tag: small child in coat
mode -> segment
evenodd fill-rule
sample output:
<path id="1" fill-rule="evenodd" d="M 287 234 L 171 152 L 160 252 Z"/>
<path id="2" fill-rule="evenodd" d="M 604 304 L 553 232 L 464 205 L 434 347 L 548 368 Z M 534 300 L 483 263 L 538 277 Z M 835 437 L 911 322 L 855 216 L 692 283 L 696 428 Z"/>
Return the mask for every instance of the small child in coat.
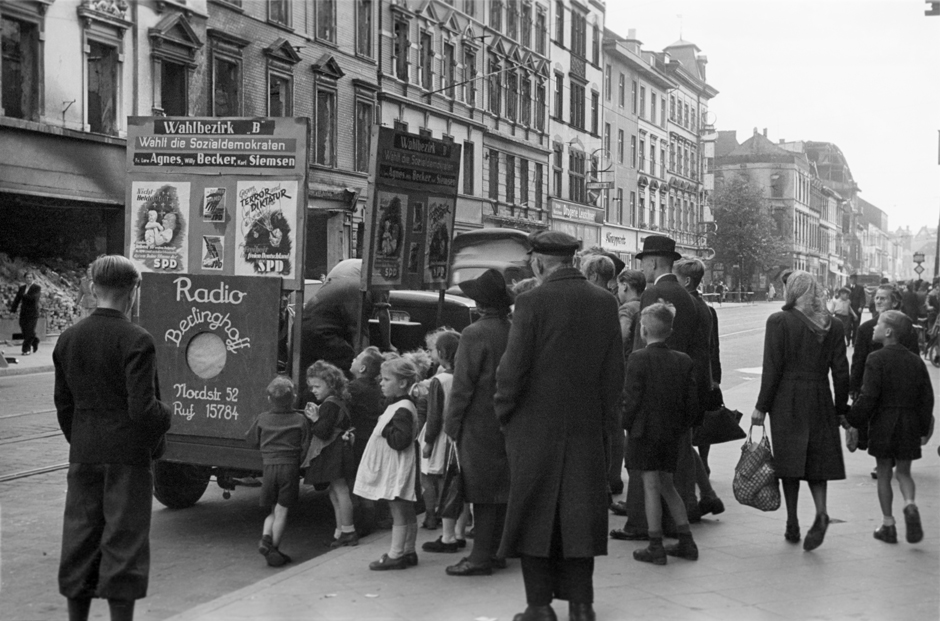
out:
<path id="1" fill-rule="evenodd" d="M 868 453 L 876 458 L 877 486 L 879 500 L 883 515 L 883 523 L 874 533 L 875 538 L 888 543 L 897 543 L 897 531 L 892 511 L 893 498 L 892 478 L 894 469 L 904 501 L 904 513 L 907 543 L 918 543 L 924 536 L 918 509 L 915 503 L 915 484 L 911 474 L 911 461 L 921 458 L 921 448 L 930 438 L 934 425 L 933 408 L 934 398 L 931 382 L 923 360 L 899 344 L 914 330 L 911 321 L 902 311 L 890 310 L 880 315 L 873 334 L 873 340 L 883 344 L 883 348 L 870 353 L 866 361 L 862 388 L 847 417 L 849 423 L 856 427 L 866 427 L 868 431 Z"/>
<path id="2" fill-rule="evenodd" d="M 255 419 L 246 434 L 246 440 L 249 446 L 261 449 L 263 465 L 263 480 L 259 505 L 271 511 L 264 521 L 263 535 L 258 548 L 270 566 L 279 567 L 291 561 L 290 557 L 280 551 L 279 547 L 286 527 L 288 510 L 298 500 L 300 479 L 299 468 L 309 440 L 308 422 L 303 413 L 292 408 L 295 397 L 294 383 L 287 377 L 279 376 L 271 381 L 266 391 L 272 409 L 262 413 Z"/>
<path id="3" fill-rule="evenodd" d="M 649 547 L 633 551 L 635 560 L 662 565 L 666 564 L 668 555 L 691 560 L 698 560 L 698 549 L 692 537 L 685 505 L 673 483 L 680 447 L 680 438 L 688 431 L 698 406 L 692 359 L 684 353 L 673 351 L 664 343 L 672 331 L 674 310 L 665 304 L 655 303 L 640 311 L 640 335 L 647 344 L 645 348 L 634 350 L 628 358 L 624 387 L 624 427 L 627 433 L 626 465 L 629 470 L 638 470 L 642 473 L 649 540 Z M 676 525 L 679 543 L 663 547 L 662 506 L 660 498 L 664 499 Z"/>
<path id="4" fill-rule="evenodd" d="M 369 565 L 371 570 L 405 569 L 417 565 L 418 561 L 415 546 L 418 526 L 415 513 L 416 491 L 416 460 L 415 441 L 417 434 L 417 410 L 408 395 L 419 374 L 413 363 L 404 358 L 394 358 L 385 361 L 381 367 L 381 387 L 389 405 L 380 417 L 369 439 L 358 470 L 354 490 L 355 494 L 368 500 L 388 499 L 393 521 L 390 551 Z"/>

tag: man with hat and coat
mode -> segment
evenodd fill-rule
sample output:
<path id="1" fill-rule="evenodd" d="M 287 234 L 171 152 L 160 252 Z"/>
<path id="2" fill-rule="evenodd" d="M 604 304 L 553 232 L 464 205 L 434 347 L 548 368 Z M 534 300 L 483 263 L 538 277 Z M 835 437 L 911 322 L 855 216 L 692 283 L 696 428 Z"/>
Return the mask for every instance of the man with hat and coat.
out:
<path id="1" fill-rule="evenodd" d="M 521 558 L 528 608 L 513 621 L 553 621 L 557 618 L 550 604 L 553 598 L 569 600 L 569 620 L 594 621 L 593 584 L 594 556 L 606 555 L 608 437 L 615 431 L 623 379 L 623 360 L 616 298 L 588 281 L 571 263 L 580 242 L 571 236 L 557 231 L 541 231 L 530 235 L 532 269 L 541 285 L 517 297 L 506 351 L 497 369 L 496 415 L 505 433 L 511 483 L 500 555 Z"/>
<path id="2" fill-rule="evenodd" d="M 675 241 L 667 236 L 651 235 L 644 239 L 642 252 L 635 255 L 649 284 L 640 299 L 640 311 L 656 302 L 666 302 L 675 308 L 675 315 L 672 333 L 666 342 L 670 349 L 685 353 L 693 359 L 699 402 L 705 404 L 705 394 L 710 388 L 709 365 L 709 344 L 710 322 L 704 322 L 692 297 L 672 272 L 673 264 L 682 257 L 675 249 Z M 630 472 L 626 500 L 621 507 L 628 517 L 624 527 L 610 532 L 611 538 L 623 540 L 644 540 L 648 538 L 642 484 L 639 472 Z M 698 521 L 701 515 L 695 494 L 694 465 L 690 429 L 687 442 L 683 442 L 674 478 L 676 489 L 685 502 L 690 522 Z M 637 330 L 633 350 L 642 349 L 647 345 Z M 663 513 L 663 527 L 666 532 L 672 531 L 673 523 Z M 695 412 L 692 418 L 700 421 L 702 412 Z"/>

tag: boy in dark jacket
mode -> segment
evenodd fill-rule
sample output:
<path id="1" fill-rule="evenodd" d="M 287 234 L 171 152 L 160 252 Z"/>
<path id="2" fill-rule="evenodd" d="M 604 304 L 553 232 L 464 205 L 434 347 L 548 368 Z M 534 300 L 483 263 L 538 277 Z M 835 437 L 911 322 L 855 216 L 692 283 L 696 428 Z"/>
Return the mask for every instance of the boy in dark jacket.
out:
<path id="1" fill-rule="evenodd" d="M 263 536 L 259 544 L 259 551 L 266 559 L 269 566 L 278 567 L 290 562 L 291 558 L 278 550 L 286 525 L 288 510 L 298 499 L 300 478 L 299 467 L 309 441 L 308 421 L 302 412 L 292 409 L 295 393 L 293 382 L 288 377 L 278 376 L 267 386 L 267 398 L 274 408 L 260 414 L 253 422 L 245 436 L 249 446 L 261 449 L 263 464 L 263 478 L 260 505 L 271 510 L 264 522 Z"/>
<path id="2" fill-rule="evenodd" d="M 693 560 L 698 559 L 698 550 L 692 538 L 685 506 L 673 483 L 682 435 L 688 432 L 697 409 L 697 392 L 692 359 L 686 354 L 672 350 L 664 343 L 672 331 L 674 311 L 663 303 L 654 303 L 641 311 L 640 322 L 641 335 L 647 344 L 646 348 L 635 350 L 628 359 L 624 387 L 624 427 L 627 431 L 626 463 L 628 469 L 641 471 L 644 486 L 645 506 L 650 542 L 648 548 L 634 551 L 634 559 L 664 566 L 667 555 Z M 665 501 L 678 529 L 679 543 L 664 548 L 662 541 L 662 509 L 660 497 Z"/>
<path id="3" fill-rule="evenodd" d="M 882 312 L 874 329 L 873 340 L 883 344 L 883 348 L 871 353 L 866 360 L 861 392 L 852 407 L 847 420 L 855 427 L 867 427 L 869 453 L 876 458 L 877 483 L 878 495 L 883 514 L 883 524 L 874 533 L 875 538 L 888 543 L 897 543 L 897 530 L 892 513 L 893 495 L 891 479 L 895 468 L 904 503 L 907 543 L 917 543 L 924 537 L 919 513 L 915 502 L 915 485 L 910 472 L 912 461 L 921 458 L 921 447 L 928 441 L 933 429 L 933 392 L 929 376 L 923 361 L 900 344 L 913 330 L 912 322 L 904 313 L 894 310 Z"/>

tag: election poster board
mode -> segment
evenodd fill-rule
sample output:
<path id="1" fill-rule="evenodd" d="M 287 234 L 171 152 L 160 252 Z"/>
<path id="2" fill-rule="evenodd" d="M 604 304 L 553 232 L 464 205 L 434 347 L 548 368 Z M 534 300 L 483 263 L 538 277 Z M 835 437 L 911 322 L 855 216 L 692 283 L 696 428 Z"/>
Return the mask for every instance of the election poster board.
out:
<path id="1" fill-rule="evenodd" d="M 258 414 L 270 408 L 266 398 L 266 388 L 274 375 L 274 367 L 266 374 L 258 361 L 276 360 L 278 341 L 278 316 L 281 284 L 278 279 L 247 276 L 215 276 L 148 272 L 143 274 L 140 302 L 140 320 L 155 340 L 157 366 L 162 400 L 172 408 L 172 431 L 173 435 L 196 436 L 242 440 L 252 421 Z"/>
<path id="2" fill-rule="evenodd" d="M 128 122 L 126 221 L 127 254 L 143 272 L 277 278 L 288 291 L 302 289 L 308 141 L 308 118 L 129 117 Z"/>
<path id="3" fill-rule="evenodd" d="M 376 126 L 373 130 L 373 154 L 369 190 L 371 194 L 366 204 L 362 281 L 362 289 L 396 289 L 445 290 L 449 277 L 450 254 L 453 238 L 461 152 L 461 147 L 450 140 L 441 140 L 412 134 L 392 128 Z"/>

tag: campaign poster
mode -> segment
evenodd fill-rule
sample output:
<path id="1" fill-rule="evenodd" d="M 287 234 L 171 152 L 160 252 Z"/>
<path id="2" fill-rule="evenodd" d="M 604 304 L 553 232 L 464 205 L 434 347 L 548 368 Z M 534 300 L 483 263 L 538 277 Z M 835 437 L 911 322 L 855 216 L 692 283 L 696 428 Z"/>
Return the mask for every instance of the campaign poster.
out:
<path id="1" fill-rule="evenodd" d="M 131 257 L 142 271 L 157 272 L 183 272 L 187 271 L 188 246 L 186 238 L 187 220 L 190 204 L 190 182 L 171 182 L 133 181 L 131 189 L 132 236 L 131 245 Z"/>
<path id="2" fill-rule="evenodd" d="M 375 258 L 372 264 L 374 282 L 390 285 L 400 285 L 402 280 L 403 265 L 405 257 L 405 245 L 404 232 L 405 220 L 408 214 L 408 195 L 398 193 L 378 191 L 378 209 L 373 244 L 375 251 Z"/>
<path id="3" fill-rule="evenodd" d="M 427 237 L 424 281 L 428 284 L 438 284 L 446 282 L 450 252 L 450 243 L 453 238 L 453 225 L 455 218 L 455 200 L 451 197 L 437 197 L 431 196 L 428 201 L 427 218 Z"/>
<path id="4" fill-rule="evenodd" d="M 225 195 L 226 191 L 226 187 L 206 187 L 204 190 L 202 216 L 203 222 L 210 222 L 221 223 L 225 222 L 226 208 Z"/>
<path id="5" fill-rule="evenodd" d="M 202 268 L 207 270 L 222 271 L 224 260 L 224 237 L 220 235 L 202 235 L 203 243 Z"/>
<path id="6" fill-rule="evenodd" d="M 236 193 L 237 248 L 235 252 L 235 275 L 260 275 L 293 278 L 295 267 L 295 256 L 296 232 L 292 230 L 292 223 L 296 222 L 298 182 L 294 180 L 252 180 L 237 182 Z"/>

